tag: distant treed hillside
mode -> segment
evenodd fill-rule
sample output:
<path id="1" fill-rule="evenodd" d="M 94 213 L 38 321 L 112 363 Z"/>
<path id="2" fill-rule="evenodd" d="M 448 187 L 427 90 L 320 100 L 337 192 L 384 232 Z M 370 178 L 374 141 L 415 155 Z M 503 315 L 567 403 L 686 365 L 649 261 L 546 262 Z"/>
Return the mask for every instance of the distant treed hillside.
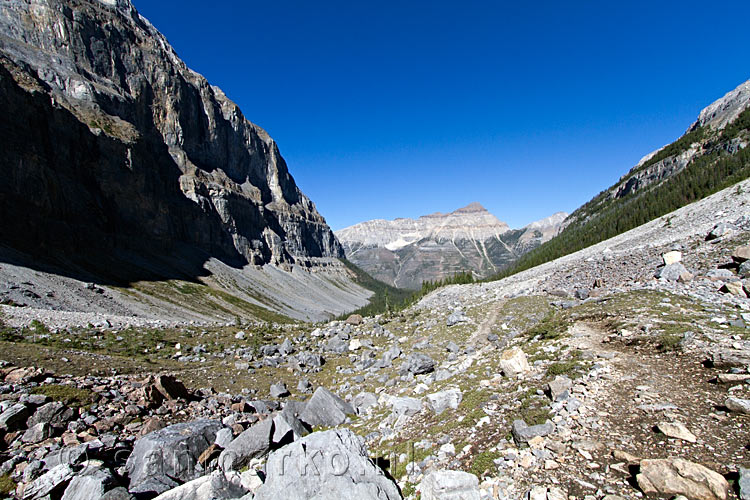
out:
<path id="1" fill-rule="evenodd" d="M 750 114 L 749 81 L 702 112 L 700 119 L 680 139 L 645 158 L 616 184 L 600 194 L 571 214 L 559 235 L 523 256 L 512 266 L 492 278 L 499 279 L 567 255 L 620 234 L 750 177 Z M 745 109 L 722 129 L 717 129 L 707 118 L 703 124 L 702 119 L 707 110 L 727 102 L 734 106 L 735 115 L 739 100 Z M 713 115 L 713 121 L 720 121 Z"/>

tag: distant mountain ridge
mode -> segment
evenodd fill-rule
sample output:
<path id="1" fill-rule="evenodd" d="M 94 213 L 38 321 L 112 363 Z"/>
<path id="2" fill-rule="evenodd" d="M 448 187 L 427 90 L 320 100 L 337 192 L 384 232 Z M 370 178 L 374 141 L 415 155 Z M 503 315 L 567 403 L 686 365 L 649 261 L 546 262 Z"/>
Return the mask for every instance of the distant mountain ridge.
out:
<path id="1" fill-rule="evenodd" d="M 750 80 L 741 84 L 703 109 L 696 120 L 679 139 L 646 155 L 615 183 L 572 213 L 556 237 L 523 256 L 510 268 L 497 275 L 497 278 L 525 270 L 590 246 L 634 228 L 750 177 Z"/>
<path id="2" fill-rule="evenodd" d="M 378 279 L 394 286 L 416 289 L 424 281 L 433 281 L 449 277 L 458 272 L 470 271 L 477 277 L 489 276 L 513 262 L 521 255 L 554 236 L 567 215 L 561 212 L 531 224 L 521 229 L 512 229 L 478 203 L 475 202 L 449 213 L 438 212 L 422 216 L 416 219 L 402 218 L 391 220 L 376 219 L 353 225 L 335 232 L 344 249 L 348 259 Z"/>

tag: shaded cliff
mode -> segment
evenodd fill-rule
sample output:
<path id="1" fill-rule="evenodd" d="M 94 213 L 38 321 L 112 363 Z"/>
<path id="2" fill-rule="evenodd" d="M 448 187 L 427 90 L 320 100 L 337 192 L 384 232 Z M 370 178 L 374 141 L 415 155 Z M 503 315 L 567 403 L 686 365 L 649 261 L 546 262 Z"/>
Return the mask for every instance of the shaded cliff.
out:
<path id="1" fill-rule="evenodd" d="M 265 131 L 245 119 L 239 108 L 220 91 L 184 65 L 162 35 L 125 0 L 8 0 L 0 5 L 0 174 L 1 243 L 58 262 L 73 262 L 84 267 L 134 254 L 153 255 L 163 260 L 178 259 L 181 271 L 196 272 L 212 256 L 236 267 L 265 264 L 314 266 L 316 259 L 344 256 L 339 243 L 311 201 L 298 189 L 277 147 Z M 118 278 L 139 279 L 122 271 Z"/>

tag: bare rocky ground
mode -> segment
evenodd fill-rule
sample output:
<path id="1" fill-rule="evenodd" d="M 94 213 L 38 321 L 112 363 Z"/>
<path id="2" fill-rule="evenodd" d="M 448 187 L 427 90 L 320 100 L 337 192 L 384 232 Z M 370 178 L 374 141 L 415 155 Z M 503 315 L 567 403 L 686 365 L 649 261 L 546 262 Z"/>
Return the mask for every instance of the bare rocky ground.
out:
<path id="1" fill-rule="evenodd" d="M 79 478 L 96 470 L 99 479 L 85 479 L 110 497 L 211 498 L 282 498 L 310 498 L 324 490 L 329 498 L 505 498 L 611 500 L 649 496 L 717 499 L 748 497 L 750 385 L 750 303 L 742 248 L 750 239 L 749 181 L 594 247 L 499 282 L 449 287 L 436 291 L 405 312 L 317 324 L 265 324 L 69 327 L 54 331 L 39 323 L 24 326 L 5 313 L 1 357 L 5 360 L 0 422 L 4 434 L 0 483 L 22 498 L 82 498 Z M 299 453 L 300 442 L 304 449 L 342 449 L 351 464 L 366 459 L 363 449 L 383 468 L 356 475 L 307 477 L 304 485 L 278 470 L 279 453 Z M 178 446 L 189 448 L 189 472 L 171 470 L 144 478 L 139 463 Z M 678 249 L 681 262 L 664 266 L 665 254 Z M 147 374 L 172 373 L 186 388 L 169 378 L 147 378 Z M 202 440 L 176 443 L 174 436 L 203 436 Z M 65 450 L 69 471 L 55 456 Z M 389 486 L 390 476 L 398 483 L 399 492 Z"/>

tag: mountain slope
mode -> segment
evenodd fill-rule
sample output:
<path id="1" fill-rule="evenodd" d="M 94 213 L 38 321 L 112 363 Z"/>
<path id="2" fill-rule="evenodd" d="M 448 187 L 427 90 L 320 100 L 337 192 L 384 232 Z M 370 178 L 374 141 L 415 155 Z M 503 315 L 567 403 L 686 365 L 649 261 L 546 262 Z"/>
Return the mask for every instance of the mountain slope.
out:
<path id="1" fill-rule="evenodd" d="M 30 256 L 23 261 L 42 270 L 51 268 L 69 278 L 123 286 L 142 281 L 173 279 L 192 281 L 213 275 L 206 265 L 215 259 L 229 273 L 238 272 L 238 279 L 213 280 L 212 285 L 235 294 L 232 283 L 242 281 L 243 266 L 252 274 L 260 266 L 273 265 L 287 272 L 297 268 L 321 271 L 309 285 L 322 293 L 313 283 L 327 272 L 345 281 L 353 276 L 336 259 L 343 257 L 343 249 L 311 201 L 298 189 L 276 145 L 264 130 L 247 120 L 235 104 L 180 60 L 165 38 L 126 0 L 109 1 L 89 0 L 14 0 L 0 3 L 0 169 L 4 182 L 0 184 L 0 244 Z M 351 308 L 362 306 L 369 292 L 355 286 L 354 296 L 343 301 Z M 324 311 L 306 311 L 298 317 L 319 317 Z M 293 302 L 274 309 L 299 310 Z M 279 285 L 271 279 L 269 286 L 274 294 Z M 337 305 L 331 314 L 344 312 Z"/>
<path id="2" fill-rule="evenodd" d="M 368 221 L 337 231 L 336 235 L 343 245 L 348 259 L 378 279 L 398 287 L 416 289 L 425 281 L 437 281 L 461 272 L 470 271 L 481 277 L 489 276 L 513 262 L 522 254 L 552 237 L 567 214 L 559 213 L 518 230 L 514 230 L 489 212 L 477 202 L 447 214 L 435 213 L 414 219 L 376 220 Z"/>
<path id="3" fill-rule="evenodd" d="M 616 183 L 571 214 L 559 235 L 521 258 L 515 265 L 497 276 L 500 277 L 530 268 L 587 247 L 638 226 L 750 177 L 750 122 L 750 81 L 744 83 L 704 109 L 695 123 L 676 141 L 646 156 Z"/>

